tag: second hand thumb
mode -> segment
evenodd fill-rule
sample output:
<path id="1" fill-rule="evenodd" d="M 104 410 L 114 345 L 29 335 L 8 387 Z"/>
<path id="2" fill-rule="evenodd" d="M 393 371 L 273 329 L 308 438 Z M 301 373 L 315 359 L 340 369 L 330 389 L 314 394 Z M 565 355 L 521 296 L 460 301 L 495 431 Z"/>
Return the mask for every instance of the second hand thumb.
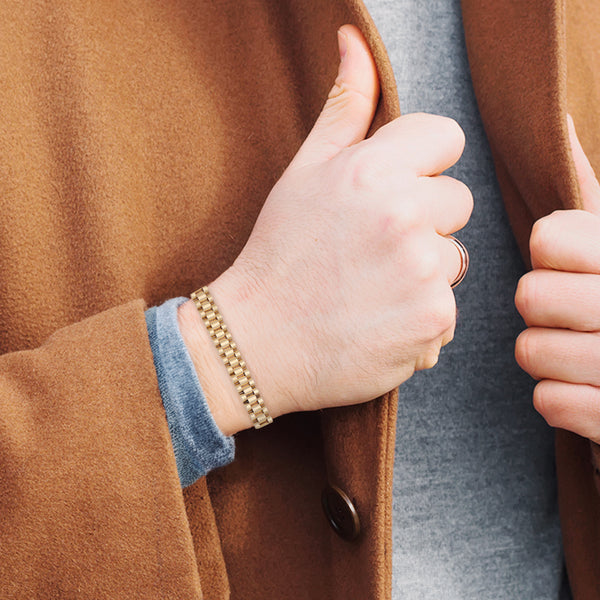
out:
<path id="1" fill-rule="evenodd" d="M 600 184 L 588 159 L 579 141 L 572 118 L 569 114 L 568 117 L 568 127 L 573 159 L 578 178 L 583 204 L 583 208 L 588 211 L 600 216 Z"/>
<path id="2" fill-rule="evenodd" d="M 367 43 L 361 32 L 353 25 L 344 25 L 338 32 L 338 41 L 340 53 L 340 63 L 337 77 L 325 105 L 314 126 L 293 160 L 291 166 L 296 168 L 309 164 L 329 160 L 343 149 L 364 139 L 372 121 L 379 97 L 379 81 L 374 61 Z"/>

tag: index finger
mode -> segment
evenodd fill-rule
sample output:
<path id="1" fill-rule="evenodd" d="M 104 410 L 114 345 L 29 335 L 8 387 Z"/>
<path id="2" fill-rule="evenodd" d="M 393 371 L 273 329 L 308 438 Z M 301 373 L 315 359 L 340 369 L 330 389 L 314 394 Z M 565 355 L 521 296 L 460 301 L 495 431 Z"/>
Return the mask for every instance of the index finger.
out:
<path id="1" fill-rule="evenodd" d="M 380 128 L 371 138 L 373 144 L 379 145 L 379 151 L 384 152 L 388 159 L 393 158 L 396 163 L 415 172 L 419 176 L 433 176 L 441 173 L 456 163 L 462 154 L 465 146 L 465 136 L 463 131 L 456 121 L 447 117 L 423 113 L 411 113 L 400 117 Z"/>

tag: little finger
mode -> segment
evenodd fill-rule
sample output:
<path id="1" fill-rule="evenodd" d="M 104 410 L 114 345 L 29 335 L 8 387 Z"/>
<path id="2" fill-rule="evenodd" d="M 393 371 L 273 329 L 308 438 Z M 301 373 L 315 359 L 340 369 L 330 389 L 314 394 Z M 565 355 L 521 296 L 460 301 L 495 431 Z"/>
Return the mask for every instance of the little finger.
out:
<path id="1" fill-rule="evenodd" d="M 534 392 L 533 401 L 535 409 L 543 416 L 550 426 L 568 430 L 600 444 L 600 388 L 591 385 L 567 383 L 562 381 L 544 380 L 536 385 Z"/>
<path id="2" fill-rule="evenodd" d="M 434 367 L 438 363 L 441 350 L 441 348 L 450 343 L 454 337 L 456 322 L 455 316 L 452 325 L 435 340 L 429 344 L 418 357 L 415 367 L 415 371 L 430 369 Z M 453 314 L 456 315 L 456 309 Z"/>
<path id="3" fill-rule="evenodd" d="M 529 328 L 520 334 L 516 341 L 515 356 L 519 365 L 535 379 L 552 379 L 572 383 L 596 385 L 600 385 L 600 334 L 580 332 L 559 329 Z"/>

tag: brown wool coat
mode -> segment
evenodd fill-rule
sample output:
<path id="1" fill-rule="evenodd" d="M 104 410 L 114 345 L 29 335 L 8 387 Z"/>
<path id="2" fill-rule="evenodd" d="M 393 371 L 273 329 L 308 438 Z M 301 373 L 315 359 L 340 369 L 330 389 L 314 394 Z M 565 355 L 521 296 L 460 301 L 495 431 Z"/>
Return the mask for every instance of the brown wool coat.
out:
<path id="1" fill-rule="evenodd" d="M 351 21 L 363 29 L 376 55 L 383 91 L 375 127 L 399 115 L 390 63 L 361 0 L 170 0 L 166 2 L 87 0 L 2 2 L 0 25 L 0 453 L 0 598 L 100 598 L 271 599 L 389 599 L 391 576 L 391 487 L 396 395 L 361 406 L 285 417 L 267 429 L 238 435 L 236 462 L 181 492 L 145 328 L 144 307 L 176 295 L 184 295 L 220 274 L 240 251 L 267 194 L 302 141 L 320 109 L 337 70 L 336 27 Z M 537 0 L 463 0 L 464 22 L 474 83 L 511 221 L 524 254 L 532 221 L 556 208 L 580 206 L 579 193 L 569 152 L 565 116 L 571 110 L 591 161 L 600 172 L 600 12 L 592 0 Z M 600 511 L 588 441 L 559 431 L 556 448 L 567 564 L 576 600 L 600 599 Z M 328 480 L 344 488 L 355 501 L 363 526 L 355 542 L 344 541 L 331 530 L 320 509 L 320 491 Z"/>

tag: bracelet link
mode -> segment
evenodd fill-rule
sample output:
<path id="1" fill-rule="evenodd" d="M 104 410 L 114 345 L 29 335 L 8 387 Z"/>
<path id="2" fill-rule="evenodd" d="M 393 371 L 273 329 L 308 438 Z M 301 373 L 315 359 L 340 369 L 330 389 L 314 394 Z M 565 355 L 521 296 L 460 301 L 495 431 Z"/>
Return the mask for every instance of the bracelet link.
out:
<path id="1" fill-rule="evenodd" d="M 255 428 L 259 429 L 273 422 L 272 418 L 240 353 L 209 291 L 205 286 L 191 294 L 191 298 L 197 308 L 218 352 L 224 363 L 237 391 L 241 398 Z"/>

